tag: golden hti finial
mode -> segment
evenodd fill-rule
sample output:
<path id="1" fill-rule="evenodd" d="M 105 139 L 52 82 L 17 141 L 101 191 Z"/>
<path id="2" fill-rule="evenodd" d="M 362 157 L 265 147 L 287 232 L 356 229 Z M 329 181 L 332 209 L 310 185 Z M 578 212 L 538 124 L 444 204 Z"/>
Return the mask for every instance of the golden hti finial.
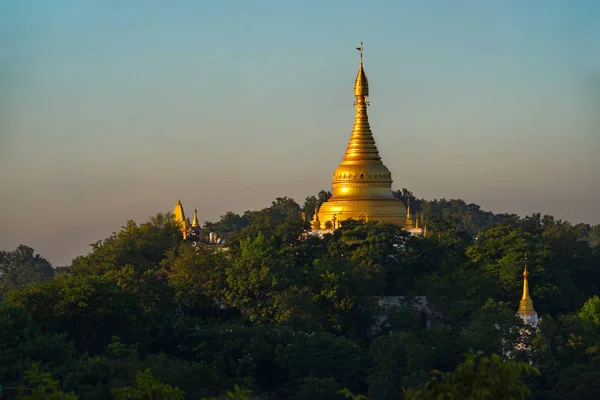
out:
<path id="1" fill-rule="evenodd" d="M 357 102 L 359 101 L 358 96 L 362 96 L 366 97 L 369 96 L 369 89 L 368 80 L 364 71 L 363 64 L 363 49 L 364 51 L 362 40 L 360 43 L 360 47 L 355 48 L 360 51 L 360 63 L 359 68 L 355 82 L 354 91 L 354 95 L 357 96 Z M 363 101 L 367 101 L 363 97 Z"/>
<path id="2" fill-rule="evenodd" d="M 362 40 L 360 43 L 360 47 L 355 48 L 360 51 L 360 62 L 362 65 L 363 55 L 363 43 Z"/>

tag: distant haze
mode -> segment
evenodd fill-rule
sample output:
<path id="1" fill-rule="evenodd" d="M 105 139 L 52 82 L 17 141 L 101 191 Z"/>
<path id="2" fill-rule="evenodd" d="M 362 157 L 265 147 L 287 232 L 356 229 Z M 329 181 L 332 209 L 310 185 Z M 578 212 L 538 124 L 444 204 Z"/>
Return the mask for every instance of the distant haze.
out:
<path id="1" fill-rule="evenodd" d="M 236 212 L 267 207 L 275 197 L 289 196 L 302 204 L 305 197 L 331 187 L 331 175 L 344 153 L 354 118 L 352 88 L 359 60 L 355 47 L 363 40 L 366 72 L 371 85 L 370 120 L 380 152 L 397 189 L 406 187 L 422 198 L 460 198 L 494 212 L 551 214 L 560 219 L 595 224 L 600 223 L 600 161 L 600 2 L 594 1 L 328 1 L 59 1 L 18 0 L 0 3 L 0 250 L 11 250 L 23 242 L 57 265 L 89 251 L 88 244 L 109 236 L 130 218 L 142 223 L 149 215 L 170 211 L 179 198 L 189 215 L 198 207 L 200 220 L 216 220 L 229 209 Z"/>

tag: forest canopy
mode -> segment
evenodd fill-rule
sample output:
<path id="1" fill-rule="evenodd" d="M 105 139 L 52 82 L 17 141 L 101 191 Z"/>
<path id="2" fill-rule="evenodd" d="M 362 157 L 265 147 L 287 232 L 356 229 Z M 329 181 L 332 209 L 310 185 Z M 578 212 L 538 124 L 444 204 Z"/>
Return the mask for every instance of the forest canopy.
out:
<path id="1" fill-rule="evenodd" d="M 470 399 L 579 399 L 600 398 L 600 226 L 570 223 L 538 214 L 522 217 L 488 212 L 459 200 L 425 201 L 405 189 L 395 193 L 427 222 L 427 236 L 411 236 L 395 224 L 347 220 L 336 232 L 319 237 L 308 234 L 309 222 L 315 209 L 331 195 L 325 191 L 306 198 L 302 205 L 289 198 L 278 198 L 264 210 L 225 214 L 219 221 L 205 222 L 200 233 L 185 240 L 170 214 L 157 214 L 141 224 L 128 220 L 119 231 L 91 245 L 91 253 L 75 258 L 69 266 L 56 268 L 26 244 L 0 254 L 0 382 L 5 398 L 102 399 L 176 399 L 231 398 L 315 400 L 366 396 L 373 399 L 431 399 L 460 395 Z M 515 315 L 521 296 L 525 255 L 533 301 L 542 321 L 537 328 L 527 327 Z M 213 231 L 225 240 L 225 246 L 202 245 L 198 239 Z"/>

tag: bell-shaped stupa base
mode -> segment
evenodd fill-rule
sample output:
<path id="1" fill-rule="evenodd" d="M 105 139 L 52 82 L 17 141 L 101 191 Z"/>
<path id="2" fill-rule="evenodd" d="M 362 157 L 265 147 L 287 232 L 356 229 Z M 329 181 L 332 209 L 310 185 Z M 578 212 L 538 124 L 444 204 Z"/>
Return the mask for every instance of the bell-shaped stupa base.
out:
<path id="1" fill-rule="evenodd" d="M 351 218 L 355 220 L 369 221 L 373 220 L 390 222 L 404 227 L 406 219 L 406 209 L 401 201 L 396 199 L 342 199 L 338 200 L 332 198 L 322 204 L 318 214 L 321 225 L 321 229 L 334 229 L 338 227 L 340 222 Z"/>

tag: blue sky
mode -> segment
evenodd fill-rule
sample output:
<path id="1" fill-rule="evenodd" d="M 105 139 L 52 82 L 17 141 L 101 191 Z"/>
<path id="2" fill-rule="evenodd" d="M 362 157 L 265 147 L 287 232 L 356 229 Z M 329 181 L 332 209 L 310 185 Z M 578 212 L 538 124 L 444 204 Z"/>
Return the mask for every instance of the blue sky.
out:
<path id="1" fill-rule="evenodd" d="M 371 84 L 370 120 L 380 152 L 394 179 L 394 188 L 407 187 L 423 198 L 461 198 L 495 212 L 542 213 L 576 222 L 600 223 L 600 189 L 598 152 L 600 145 L 600 3 L 596 1 L 311 1 L 293 2 L 271 1 L 36 1 L 0 2 L 0 249 L 10 250 L 20 243 L 28 244 L 55 263 L 63 264 L 88 250 L 88 244 L 104 238 L 131 218 L 140 222 L 159 211 L 170 211 L 179 198 L 189 214 L 197 206 L 201 220 L 215 220 L 230 209 L 236 212 L 265 207 L 276 197 L 289 195 L 301 203 L 305 197 L 330 187 L 331 174 L 343 156 L 353 122 L 352 87 L 358 63 L 357 43 L 364 41 L 365 68 Z"/>

